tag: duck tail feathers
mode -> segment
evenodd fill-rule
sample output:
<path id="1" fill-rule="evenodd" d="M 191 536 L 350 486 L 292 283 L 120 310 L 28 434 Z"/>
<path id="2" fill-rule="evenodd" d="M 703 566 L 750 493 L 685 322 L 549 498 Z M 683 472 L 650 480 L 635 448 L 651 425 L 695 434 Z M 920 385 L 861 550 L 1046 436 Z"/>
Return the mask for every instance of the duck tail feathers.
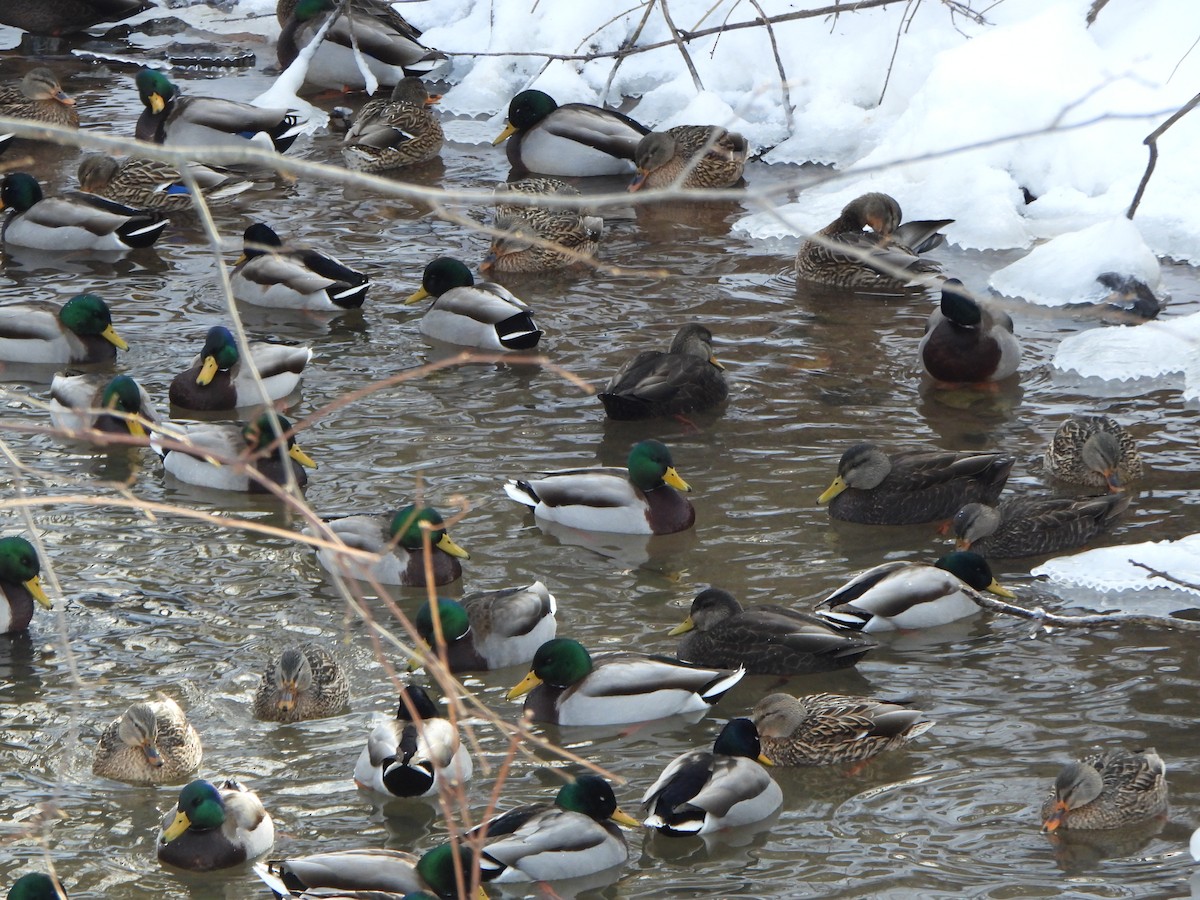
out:
<path id="1" fill-rule="evenodd" d="M 510 480 L 504 484 L 504 490 L 508 497 L 518 502 L 531 507 L 535 507 L 541 501 L 529 483 L 523 480 Z"/>
<path id="2" fill-rule="evenodd" d="M 706 685 L 701 693 L 702 698 L 710 704 L 714 704 L 746 675 L 746 670 L 743 666 L 731 671 L 724 671 Z"/>

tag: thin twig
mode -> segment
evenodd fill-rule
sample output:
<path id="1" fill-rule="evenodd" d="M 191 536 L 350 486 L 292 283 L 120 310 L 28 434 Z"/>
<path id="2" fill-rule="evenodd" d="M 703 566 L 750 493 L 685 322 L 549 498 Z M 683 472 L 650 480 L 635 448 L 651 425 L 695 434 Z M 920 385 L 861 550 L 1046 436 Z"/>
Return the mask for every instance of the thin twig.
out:
<path id="1" fill-rule="evenodd" d="M 1047 626 L 1066 628 L 1087 628 L 1132 625 L 1155 628 L 1165 628 L 1183 631 L 1200 632 L 1200 622 L 1164 616 L 1116 612 L 1067 616 L 1051 613 L 1040 607 L 1032 610 L 1002 601 L 990 595 L 976 594 L 974 598 L 979 605 L 991 611 L 1038 622 Z"/>
<path id="2" fill-rule="evenodd" d="M 699 92 L 704 90 L 703 84 L 681 36 L 681 32 L 676 27 L 669 11 L 668 0 L 657 0 L 665 22 L 673 37 L 676 45 L 691 76 L 695 89 Z"/>
<path id="3" fill-rule="evenodd" d="M 1156 165 L 1158 154 L 1157 139 L 1180 119 L 1200 103 L 1200 93 L 1192 98 L 1142 141 L 1149 147 L 1149 158 L 1147 166 L 1126 216 L 1128 219 L 1132 220 L 1140 203 Z"/>
<path id="4" fill-rule="evenodd" d="M 760 17 L 766 29 L 776 63 L 780 78 L 781 103 L 785 118 L 785 125 L 789 134 L 794 131 L 794 118 L 788 79 L 781 57 L 773 25 L 765 14 L 758 0 L 750 0 Z"/>

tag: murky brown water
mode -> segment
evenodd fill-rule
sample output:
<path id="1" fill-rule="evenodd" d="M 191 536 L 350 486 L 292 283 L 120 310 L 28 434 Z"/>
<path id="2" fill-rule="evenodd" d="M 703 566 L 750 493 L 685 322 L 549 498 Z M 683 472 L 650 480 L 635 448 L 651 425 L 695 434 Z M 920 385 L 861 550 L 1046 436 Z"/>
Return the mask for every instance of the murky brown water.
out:
<path id="1" fill-rule="evenodd" d="M 420 489 L 445 511 L 462 494 L 471 508 L 452 533 L 471 553 L 462 587 L 494 588 L 543 578 L 560 600 L 560 630 L 589 644 L 671 652 L 667 633 L 702 587 L 720 584 L 748 603 L 810 604 L 858 570 L 891 558 L 934 559 L 945 542 L 928 528 L 879 529 L 831 523 L 815 502 L 848 442 L 1005 449 L 1019 457 L 1010 485 L 1041 490 L 1031 466 L 1065 413 L 1107 411 L 1133 427 L 1150 469 L 1132 515 L 1109 541 L 1176 538 L 1198 530 L 1196 413 L 1169 391 L 1114 396 L 1064 386 L 1048 366 L 1058 340 L 1088 325 L 1029 306 L 1012 310 L 1027 353 L 1017 391 L 932 397 L 922 386 L 915 354 L 928 303 L 798 294 L 786 271 L 795 245 L 751 243 L 729 233 L 740 206 L 710 203 L 697 210 L 641 208 L 608 217 L 602 258 L 627 268 L 664 267 L 672 277 L 583 275 L 508 281 L 537 311 L 549 359 L 595 384 L 639 348 L 665 346 L 683 320 L 711 326 L 733 390 L 725 416 L 694 428 L 677 423 L 607 424 L 597 401 L 549 371 L 484 363 L 441 371 L 318 416 L 301 441 L 318 462 L 306 499 L 319 514 L 394 509 Z M 434 803 L 372 805 L 349 778 L 372 714 L 393 709 L 393 693 L 361 622 L 351 618 L 311 551 L 289 542 L 162 514 L 155 523 L 109 504 L 104 478 L 126 477 L 129 464 L 41 434 L 4 433 L 36 494 L 81 494 L 94 500 L 33 510 L 66 599 L 55 616 L 37 615 L 30 637 L 0 640 L 0 884 L 29 868 L 44 850 L 26 835 L 46 800 L 68 814 L 42 833 L 73 898 L 265 897 L 246 871 L 189 877 L 163 870 L 154 858 L 155 826 L 177 791 L 126 787 L 90 776 L 91 751 L 101 728 L 131 702 L 163 689 L 180 699 L 205 740 L 204 775 L 234 774 L 251 782 L 276 818 L 278 854 L 367 846 L 425 849 L 446 833 Z M 787 798 L 780 817 L 755 833 L 710 841 L 631 837 L 631 862 L 618 879 L 585 895 L 611 897 L 1157 897 L 1186 895 L 1193 865 L 1185 850 L 1200 799 L 1194 700 L 1200 678 L 1192 637 L 1123 627 L 1061 634 L 986 615 L 933 634 L 885 643 L 855 670 L 789 681 L 789 691 L 832 690 L 910 699 L 939 723 L 914 745 L 850 777 L 837 770 L 775 771 Z M 351 390 L 436 357 L 415 330 L 420 310 L 401 306 L 430 257 L 447 253 L 478 263 L 486 240 L 396 200 L 302 180 L 215 213 L 234 258 L 245 225 L 262 217 L 286 236 L 321 241 L 375 281 L 363 312 L 311 319 L 243 309 L 251 335 L 309 342 L 317 352 L 292 417 L 308 417 Z M 133 351 L 119 361 L 158 399 L 210 325 L 226 320 L 211 257 L 195 225 L 173 226 L 155 250 L 109 264 L 80 261 L 45 269 L 5 259 L 0 299 L 63 298 L 86 289 L 105 295 Z M 646 435 L 665 440 L 695 491 L 698 528 L 644 565 L 629 565 L 547 536 L 499 490 L 503 478 L 566 465 L 622 462 L 631 442 Z M 1095 743 L 1156 747 L 1169 765 L 1173 814 L 1163 829 L 1117 846 L 1053 845 L 1038 832 L 1037 807 L 1060 765 Z M 248 708 L 266 647 L 314 637 L 333 647 L 348 667 L 355 696 L 346 716 L 285 729 L 253 721 Z M 709 743 L 723 717 L 743 713 L 778 681 L 749 677 L 702 723 L 562 736 L 571 748 L 627 778 L 618 799 L 631 808 L 665 762 L 686 748 Z M 130 71 L 61 63 L 86 120 L 129 134 L 139 110 Z M 148 450 L 134 469 L 136 496 L 293 527 L 271 503 L 165 483 Z M 487 146 L 453 145 L 420 178 L 444 187 L 480 187 L 505 177 L 504 154 Z M 549 796 L 557 782 L 548 771 L 520 762 L 505 785 L 505 805 Z M 1027 605 L 1065 607 L 1016 560 L 997 569 Z M 1196 272 L 1179 266 L 1166 271 L 1174 316 L 1200 308 Z M 518 714 L 502 695 L 524 673 L 511 670 L 466 679 L 502 715 Z M 1009 256 L 948 251 L 942 259 L 975 286 Z M 55 188 L 74 183 L 74 152 L 40 158 L 34 172 Z M 7 398 L 4 424 L 48 423 L 48 417 Z M 337 140 L 322 136 L 305 145 L 310 159 L 337 161 Z M 196 81 L 177 75 L 195 93 L 221 92 L 232 76 Z M 498 764 L 507 745 L 481 727 L 483 753 Z M 797 175 L 751 164 L 750 184 Z M 483 775 L 469 794 L 478 815 L 491 785 Z M 5 80 L 25 64 L 12 56 L 0 61 Z M 413 610 L 421 593 L 400 591 L 400 605 Z M 4 532 L 23 527 L 10 510 Z"/>

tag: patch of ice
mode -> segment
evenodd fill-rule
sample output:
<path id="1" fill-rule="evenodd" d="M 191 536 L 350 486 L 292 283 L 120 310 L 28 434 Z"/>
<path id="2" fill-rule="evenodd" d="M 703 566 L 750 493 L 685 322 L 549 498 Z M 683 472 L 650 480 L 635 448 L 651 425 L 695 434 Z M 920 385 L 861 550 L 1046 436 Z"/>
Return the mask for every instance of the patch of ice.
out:
<path id="1" fill-rule="evenodd" d="M 1053 366 L 1061 371 L 1076 372 L 1083 377 L 1124 381 L 1142 378 L 1159 378 L 1171 375 L 1183 375 L 1185 386 L 1189 381 L 1191 386 L 1186 395 L 1190 398 L 1200 395 L 1200 312 L 1188 316 L 1155 320 L 1138 326 L 1119 326 L 1093 329 L 1064 338 L 1055 352 Z"/>
<path id="2" fill-rule="evenodd" d="M 1143 281 L 1153 290 L 1160 282 L 1159 262 L 1143 239 L 1136 224 L 1122 216 L 1105 220 L 1082 230 L 1061 235 L 1033 249 L 1029 254 L 993 274 L 989 282 L 990 286 L 1001 294 L 1048 306 L 1060 306 L 1098 299 L 1097 275 L 1111 271 L 1134 276 Z"/>

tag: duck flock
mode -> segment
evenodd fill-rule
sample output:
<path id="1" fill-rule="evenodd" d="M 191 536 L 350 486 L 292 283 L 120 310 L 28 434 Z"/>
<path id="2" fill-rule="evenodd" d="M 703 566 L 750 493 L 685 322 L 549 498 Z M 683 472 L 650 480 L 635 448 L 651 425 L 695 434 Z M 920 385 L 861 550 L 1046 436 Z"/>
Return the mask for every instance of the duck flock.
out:
<path id="1" fill-rule="evenodd" d="M 297 610 L 236 650 L 238 714 L 287 730 L 390 815 L 428 823 L 405 851 L 366 840 L 316 853 L 291 853 L 290 830 L 320 827 L 321 795 L 288 796 L 289 828 L 277 827 L 278 797 L 206 735 L 205 717 L 231 713 L 180 669 L 149 693 L 108 676 L 76 777 L 98 790 L 115 781 L 137 787 L 117 801 L 166 812 L 159 827 L 110 850 L 171 872 L 228 870 L 283 897 L 463 897 L 492 883 L 548 882 L 566 891 L 577 878 L 638 868 L 630 840 L 719 840 L 804 816 L 804 800 L 780 772 L 814 766 L 853 781 L 886 754 L 918 750 L 940 727 L 912 698 L 849 679 L 892 640 L 978 616 L 990 593 L 1020 603 L 992 568 L 1073 551 L 1121 528 L 1134 514 L 1147 470 L 1136 438 L 1101 406 L 1064 412 L 1043 447 L 995 448 L 975 439 L 949 449 L 912 439 L 846 441 L 823 452 L 837 462 L 820 484 L 761 504 L 828 508 L 831 541 L 870 533 L 873 549 L 920 534 L 926 558 L 874 550 L 873 563 L 815 601 L 745 605 L 720 584 L 699 589 L 654 646 L 637 612 L 597 629 L 585 624 L 602 597 L 565 597 L 550 570 L 521 583 L 477 581 L 475 565 L 499 577 L 524 569 L 520 543 L 488 548 L 468 541 L 474 515 L 519 517 L 521 542 L 539 542 L 593 578 L 637 571 L 633 584 L 689 582 L 709 542 L 741 543 L 765 522 L 740 520 L 705 502 L 705 449 L 730 454 L 754 422 L 736 420 L 746 390 L 701 304 L 682 301 L 618 331 L 631 349 L 607 359 L 585 422 L 518 460 L 485 429 L 488 391 L 520 391 L 574 317 L 603 334 L 616 310 L 570 309 L 573 283 L 595 278 L 619 295 L 620 278 L 588 264 L 655 265 L 653 240 L 627 236 L 660 215 L 726 215 L 704 192 L 741 186 L 750 149 L 742 136 L 702 122 L 656 131 L 622 113 L 526 90 L 513 96 L 501 135 L 512 177 L 495 188 L 482 238 L 450 220 L 420 240 L 450 248 L 412 269 L 353 261 L 330 239 L 315 247 L 290 240 L 306 223 L 276 198 L 292 188 L 262 154 L 236 160 L 246 146 L 281 155 L 305 146 L 310 128 L 301 109 L 252 106 L 215 95 L 203 79 L 147 65 L 111 81 L 142 109 L 131 134 L 193 160 L 177 167 L 143 155 L 81 154 L 75 184 L 50 185 L 14 164 L 48 150 L 18 129 L 2 138 L 3 250 L 14 269 L 46 273 L 55 300 L 25 298 L 0 304 L 0 378 L 27 385 L 34 416 L 106 476 L 127 466 L 126 494 L 161 478 L 175 504 L 193 508 L 197 568 L 163 591 L 206 590 L 205 546 L 236 556 L 243 534 L 199 513 L 232 509 L 276 523 L 278 567 L 322 565 L 349 598 L 348 578 L 393 601 L 413 627 L 380 651 L 399 672 L 389 714 L 362 725 L 363 658 L 374 660 L 373 630 L 329 612 L 304 619 L 311 584 L 294 588 Z M 851 200 L 833 222 L 800 243 L 783 277 L 798 297 L 826 296 L 814 319 L 859 305 L 935 303 L 923 330 L 904 337 L 931 397 L 987 404 L 1020 390 L 1023 353 L 1009 312 L 967 288 L 937 257 L 949 219 L 906 220 L 895 198 L 875 191 Z M 372 100 L 352 92 L 308 154 L 316 160 L 402 181 L 460 186 L 439 159 L 447 143 L 429 77 L 446 59 L 388 5 L 377 0 L 279 0 L 278 66 L 307 65 L 305 93 L 383 86 Z M 1168 814 L 1166 764 L 1156 749 L 1097 731 L 1072 754 L 1039 762 L 1061 772 L 1028 799 L 1051 846 L 1068 832 L 1108 835 L 1162 824 Z M 133 308 L 147 271 L 210 265 L 211 291 L 222 284 L 217 266 L 184 246 L 196 229 L 197 191 L 240 256 L 229 270 L 229 294 L 244 318 L 172 320 L 169 374 L 143 368 L 132 333 L 162 322 Z M 339 398 L 398 373 L 399 389 L 425 349 L 476 354 L 450 378 L 476 398 L 468 423 L 421 413 L 402 425 L 371 415 L 371 393 L 348 400 L 360 444 L 322 447 L 322 418 L 338 417 Z M 0 629 L 13 641 L 52 630 L 42 557 L 14 520 L 0 541 Z M 43 60 L 24 59 L 22 75 L 0 90 L 0 116 L 104 134 L 106 126 Z M 0 21 L 39 35 L 69 34 L 145 10 L 139 0 L 11 0 Z M 656 778 L 625 778 L 621 751 L 594 734 L 633 734 L 664 718 L 705 739 L 664 754 Z M 407 330 L 388 371 L 367 372 L 321 342 L 348 316 L 352 336 L 397 313 Z M 73 890 L 71 859 L 55 853 L 51 828 L 47 852 L 9 870 L 14 900 L 117 894 Z M 508 803 L 498 768 L 512 734 L 514 782 L 536 753 L 551 761 L 537 734 L 572 750 L 534 804 Z M 1145 285 L 1112 272 L 1093 314 L 1135 325 L 1160 311 Z M 440 430 L 465 429 L 490 465 L 459 493 L 444 475 L 462 464 L 437 444 Z M 358 488 L 396 433 L 412 446 L 387 498 Z M 328 479 L 350 485 L 348 507 L 305 513 L 304 493 Z M 597 438 L 619 465 L 596 467 L 553 452 Z M 438 796 L 474 809 L 473 830 L 428 819 Z M 615 182 L 640 197 L 635 215 L 587 200 Z M 317 372 L 332 403 L 302 422 L 295 413 Z M 517 295 L 525 288 L 566 298 L 549 320 Z M 468 690 L 483 698 L 501 723 L 465 712 Z M 383 215 L 379 197 L 358 186 L 365 220 Z M 615 261 L 605 249 L 615 230 L 636 253 Z M 736 345 L 734 357 L 765 352 L 761 331 Z M 757 453 L 779 453 L 765 423 L 751 442 Z M 78 513 L 78 543 L 87 552 L 86 512 Z M 495 745 L 474 737 L 507 722 Z M 143 546 L 121 548 L 134 572 Z M 1031 471 L 1045 484 L 1012 488 Z M 206 896 L 192 879 L 179 895 Z M 435 390 L 445 370 L 423 374 Z M 733 552 L 712 573 L 740 563 Z"/>

